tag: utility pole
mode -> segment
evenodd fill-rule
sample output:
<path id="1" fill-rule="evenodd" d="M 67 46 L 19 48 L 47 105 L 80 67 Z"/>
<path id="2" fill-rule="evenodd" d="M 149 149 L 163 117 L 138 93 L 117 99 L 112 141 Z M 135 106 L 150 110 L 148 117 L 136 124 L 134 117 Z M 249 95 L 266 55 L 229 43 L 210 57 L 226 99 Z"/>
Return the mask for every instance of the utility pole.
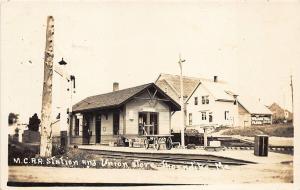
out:
<path id="1" fill-rule="evenodd" d="M 52 90 L 53 68 L 53 63 L 54 51 L 53 53 L 54 45 L 53 41 L 54 29 L 54 20 L 53 16 L 47 16 L 46 42 L 44 62 L 44 73 L 43 92 L 42 99 L 41 122 L 41 133 L 40 152 L 40 156 L 43 157 L 48 157 L 52 155 L 52 128 L 51 123 L 52 101 Z"/>
<path id="2" fill-rule="evenodd" d="M 292 75 L 290 76 L 291 80 L 290 87 L 291 85 L 291 91 L 292 105 L 292 123 L 294 127 L 294 106 L 293 91 L 293 80 Z"/>
<path id="3" fill-rule="evenodd" d="M 184 60 L 182 60 L 180 54 L 179 57 L 179 61 L 178 61 L 180 69 L 180 97 L 181 113 L 180 121 L 181 131 L 181 144 L 184 149 L 185 147 L 184 131 L 185 129 L 185 121 L 184 117 L 185 118 L 184 108 L 183 91 L 183 76 L 182 67 L 182 63 L 186 61 Z"/>

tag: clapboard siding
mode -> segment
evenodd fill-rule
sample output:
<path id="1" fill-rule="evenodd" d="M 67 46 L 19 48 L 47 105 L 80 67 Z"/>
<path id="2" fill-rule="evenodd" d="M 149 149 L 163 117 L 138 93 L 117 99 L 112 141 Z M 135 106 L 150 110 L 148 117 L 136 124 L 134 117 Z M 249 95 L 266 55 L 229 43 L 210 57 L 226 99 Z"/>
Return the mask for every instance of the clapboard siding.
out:
<path id="1" fill-rule="evenodd" d="M 111 112 L 107 112 L 109 113 L 103 114 L 101 116 L 101 135 L 105 136 L 106 135 L 113 135 L 113 114 Z M 107 114 L 107 118 L 106 116 Z"/>
<path id="2" fill-rule="evenodd" d="M 251 126 L 251 115 L 244 107 L 239 104 L 238 104 L 239 120 L 239 126 L 246 127 Z"/>
<path id="3" fill-rule="evenodd" d="M 164 102 L 160 101 L 159 100 L 155 106 L 150 105 L 149 101 L 148 100 L 138 99 L 139 98 L 144 98 L 149 96 L 145 93 L 141 94 L 138 98 L 134 99 L 126 104 L 126 135 L 134 134 L 138 134 L 138 113 L 141 112 L 149 112 L 147 111 L 153 112 L 157 112 L 158 116 L 159 134 L 169 134 L 170 132 L 170 112 L 169 108 Z"/>

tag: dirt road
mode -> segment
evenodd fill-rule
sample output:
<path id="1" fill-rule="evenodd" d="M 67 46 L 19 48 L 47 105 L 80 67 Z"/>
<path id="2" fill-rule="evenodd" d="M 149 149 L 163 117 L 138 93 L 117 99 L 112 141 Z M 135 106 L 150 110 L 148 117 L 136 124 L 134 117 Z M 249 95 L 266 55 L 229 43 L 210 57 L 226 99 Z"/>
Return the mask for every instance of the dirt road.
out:
<path id="1" fill-rule="evenodd" d="M 69 183 L 67 182 L 76 183 L 153 183 L 176 184 L 220 184 L 251 183 L 291 183 L 293 180 L 293 167 L 291 163 L 281 164 L 276 164 L 253 164 L 242 166 L 238 166 L 232 167 L 227 170 L 206 169 L 200 170 L 178 170 L 162 168 L 157 171 L 149 170 L 115 169 L 103 169 L 81 168 L 65 168 L 22 166 L 9 166 L 9 181 L 16 182 L 48 182 Z"/>

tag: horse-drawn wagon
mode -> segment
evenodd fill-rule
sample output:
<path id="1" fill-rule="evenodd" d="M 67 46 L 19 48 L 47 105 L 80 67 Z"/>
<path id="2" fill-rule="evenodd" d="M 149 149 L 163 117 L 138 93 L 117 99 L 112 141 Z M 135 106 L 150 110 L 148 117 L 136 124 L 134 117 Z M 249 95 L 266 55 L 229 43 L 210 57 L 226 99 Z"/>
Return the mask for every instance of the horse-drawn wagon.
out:
<path id="1" fill-rule="evenodd" d="M 159 134 L 161 135 L 144 135 L 145 138 L 144 143 L 144 147 L 147 149 L 151 146 L 157 150 L 159 150 L 161 145 L 165 145 L 166 149 L 168 150 L 172 149 L 173 145 L 172 139 L 170 138 L 174 135 L 165 135 Z"/>

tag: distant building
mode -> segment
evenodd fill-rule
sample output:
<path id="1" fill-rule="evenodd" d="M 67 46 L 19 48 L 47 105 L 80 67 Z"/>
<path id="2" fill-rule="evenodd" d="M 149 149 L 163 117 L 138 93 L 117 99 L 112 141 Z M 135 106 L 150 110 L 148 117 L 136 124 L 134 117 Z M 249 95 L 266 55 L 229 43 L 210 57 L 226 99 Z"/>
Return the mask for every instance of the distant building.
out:
<path id="1" fill-rule="evenodd" d="M 18 122 L 17 123 L 13 123 L 15 124 L 9 126 L 8 131 L 8 135 L 11 137 L 15 136 L 17 141 L 22 142 L 22 136 L 27 127 L 27 124 L 22 124 Z"/>
<path id="2" fill-rule="evenodd" d="M 278 105 L 278 104 L 274 102 L 271 106 L 268 107 L 272 113 L 272 115 L 274 122 L 276 122 L 291 121 L 293 118 L 293 116 L 291 112 L 286 109 L 284 109 Z"/>
<path id="3" fill-rule="evenodd" d="M 268 125 L 272 124 L 272 112 L 264 105 L 259 101 L 252 98 L 246 97 L 239 97 L 238 101 L 239 119 L 239 126 L 244 126 L 244 127 L 256 125 Z"/>
<path id="4" fill-rule="evenodd" d="M 180 105 L 153 83 L 143 85 L 125 89 L 119 90 L 118 84 L 114 83 L 113 88 L 113 92 L 87 97 L 73 106 L 72 110 L 70 130 L 70 144 L 96 144 L 94 143 L 108 144 L 111 142 L 116 142 L 119 136 L 121 135 L 126 138 L 133 138 L 148 134 L 171 134 L 171 115 L 180 109 Z"/>
<path id="5" fill-rule="evenodd" d="M 9 127 L 8 133 L 10 137 L 16 136 L 16 132 L 18 134 L 17 137 L 18 141 L 21 142 L 26 142 L 26 139 L 31 138 L 30 141 L 38 141 L 39 137 L 34 137 L 35 136 L 28 137 L 28 133 L 29 129 L 28 128 L 28 124 L 20 123 L 18 120 L 18 122 L 11 125 Z M 52 121 L 51 125 L 52 129 L 52 132 L 53 142 L 59 142 L 60 138 L 60 133 L 61 129 L 59 124 L 59 120 L 54 120 L 56 121 Z M 39 126 L 39 130 L 36 132 L 38 136 L 40 136 L 40 128 Z M 25 133 L 25 139 L 23 138 L 24 136 Z M 37 139 L 34 139 L 35 138 Z"/>
<path id="6" fill-rule="evenodd" d="M 254 100 L 245 102 L 239 97 L 225 81 L 219 80 L 217 76 L 215 76 L 211 79 L 200 78 L 183 76 L 183 91 L 185 106 L 185 123 L 186 127 L 198 128 L 204 126 L 216 126 L 214 127 L 223 126 L 246 126 L 271 123 L 272 118 L 271 117 L 272 113 L 263 105 L 258 101 L 253 104 Z M 169 74 L 160 74 L 155 83 L 166 93 L 179 103 L 180 103 L 180 76 Z M 172 117 L 172 129 L 175 133 L 180 131 L 180 113 L 176 112 Z"/>

